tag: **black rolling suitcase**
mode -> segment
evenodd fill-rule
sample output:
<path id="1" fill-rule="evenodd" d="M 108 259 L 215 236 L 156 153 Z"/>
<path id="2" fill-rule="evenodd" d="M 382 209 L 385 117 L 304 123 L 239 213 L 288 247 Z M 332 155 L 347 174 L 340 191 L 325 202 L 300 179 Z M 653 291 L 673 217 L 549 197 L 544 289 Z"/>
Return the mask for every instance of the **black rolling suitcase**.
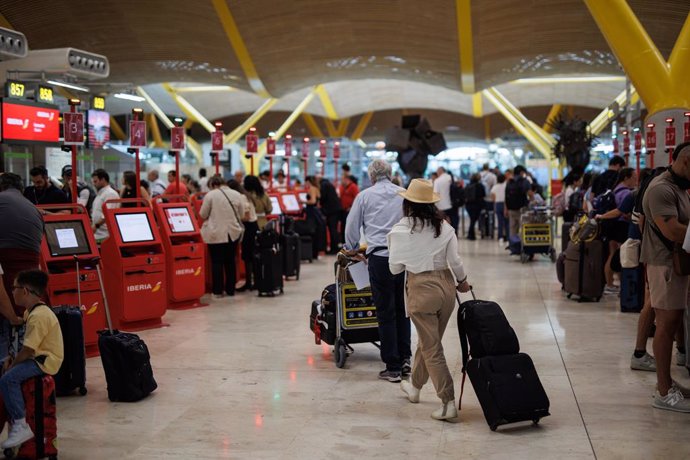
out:
<path id="1" fill-rule="evenodd" d="M 461 303 L 458 313 L 457 321 L 461 344 L 463 365 L 463 373 L 459 409 L 461 405 L 466 374 L 468 375 L 480 403 L 488 425 L 493 432 L 501 425 L 524 421 L 531 421 L 536 424 L 541 418 L 549 415 L 549 400 L 539 379 L 531 359 L 527 354 L 520 353 L 518 339 L 500 307 L 495 302 L 474 300 Z"/>
<path id="2" fill-rule="evenodd" d="M 105 375 L 109 400 L 115 402 L 134 402 L 143 399 L 157 388 L 157 384 L 154 378 L 151 364 L 149 351 L 145 343 L 138 335 L 119 331 L 112 328 L 111 320 L 106 295 L 103 289 L 102 278 L 99 262 L 96 266 L 103 295 L 108 329 L 98 332 L 98 346 Z"/>
<path id="3" fill-rule="evenodd" d="M 302 261 L 307 261 L 311 264 L 314 258 L 314 237 L 316 229 L 312 222 L 301 219 L 293 222 L 294 231 L 300 236 L 300 256 Z"/>
<path id="4" fill-rule="evenodd" d="M 620 297 L 620 302 L 621 312 L 640 312 L 643 308 L 645 296 L 645 280 L 642 266 L 634 268 L 622 268 L 620 275 L 621 280 Z"/>
<path id="5" fill-rule="evenodd" d="M 480 231 L 481 238 L 485 238 L 494 239 L 494 211 L 490 211 L 486 209 L 483 209 L 480 214 L 478 224 Z"/>
<path id="6" fill-rule="evenodd" d="M 82 313 L 78 307 L 74 306 L 57 306 L 52 308 L 59 322 L 63 338 L 64 354 L 64 359 L 58 372 L 54 377 L 57 396 L 63 396 L 72 394 L 76 388 L 81 396 L 87 393 L 86 385 L 85 352 Z"/>
<path id="7" fill-rule="evenodd" d="M 256 288 L 259 296 L 273 296 L 283 293 L 283 258 L 277 233 L 275 232 L 273 222 L 269 222 L 257 236 L 256 241 L 257 247 L 255 253 L 255 278 Z"/>
<path id="8" fill-rule="evenodd" d="M 301 255 L 301 243 L 300 236 L 295 233 L 284 233 L 280 236 L 281 246 L 280 244 L 283 257 L 283 273 L 286 278 L 290 277 L 294 277 L 298 280 L 300 275 Z"/>

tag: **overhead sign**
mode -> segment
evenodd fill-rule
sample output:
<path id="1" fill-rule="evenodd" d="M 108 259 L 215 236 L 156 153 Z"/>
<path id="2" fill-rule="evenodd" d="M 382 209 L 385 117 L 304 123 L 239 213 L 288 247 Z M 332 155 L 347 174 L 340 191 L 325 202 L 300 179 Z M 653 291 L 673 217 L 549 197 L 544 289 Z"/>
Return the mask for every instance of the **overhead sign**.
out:
<path id="1" fill-rule="evenodd" d="M 98 110 L 105 110 L 105 98 L 103 97 L 98 96 L 94 96 L 92 100 L 92 108 Z"/>
<path id="2" fill-rule="evenodd" d="M 276 140 L 270 137 L 266 139 L 266 154 L 269 156 L 274 156 L 276 152 Z"/>
<path id="3" fill-rule="evenodd" d="M 333 149 L 333 158 L 335 159 L 339 159 L 341 155 L 340 147 L 340 143 L 339 142 L 335 142 Z"/>
<path id="4" fill-rule="evenodd" d="M 185 151 L 185 131 L 184 127 L 171 127 L 171 150 L 181 151 Z"/>
<path id="5" fill-rule="evenodd" d="M 25 83 L 19 81 L 13 80 L 7 80 L 5 86 L 5 93 L 7 98 L 24 99 L 26 96 L 26 87 Z"/>
<path id="6" fill-rule="evenodd" d="M 646 148 L 648 152 L 653 152 L 656 148 L 657 141 L 656 137 L 656 133 L 653 128 L 655 128 L 652 126 L 648 126 L 648 128 L 646 132 Z"/>
<path id="7" fill-rule="evenodd" d="M 301 154 L 302 152 L 302 157 L 304 160 L 308 160 L 309 156 L 309 147 L 310 143 L 308 138 L 303 139 L 302 148 Z"/>
<path id="8" fill-rule="evenodd" d="M 2 104 L 2 141 L 37 142 L 59 143 L 59 124 L 60 112 L 55 108 L 49 108 L 44 106 L 32 105 L 25 103 L 13 103 L 5 101 Z"/>
<path id="9" fill-rule="evenodd" d="M 146 122 L 142 120 L 130 120 L 130 147 L 146 147 L 147 144 L 146 139 Z"/>
<path id="10" fill-rule="evenodd" d="M 285 156 L 288 157 L 292 156 L 292 138 L 289 134 L 284 140 L 284 144 Z"/>
<path id="11" fill-rule="evenodd" d="M 246 137 L 246 150 L 248 154 L 256 154 L 258 151 L 258 136 L 254 134 L 248 134 Z"/>
<path id="12" fill-rule="evenodd" d="M 642 136 L 641 134 L 638 130 L 635 134 L 634 141 L 634 145 L 635 151 L 639 153 L 641 151 L 642 145 Z"/>
<path id="13" fill-rule="evenodd" d="M 72 112 L 63 113 L 64 139 L 64 145 L 84 145 L 84 117 L 83 113 Z"/>
<path id="14" fill-rule="evenodd" d="M 36 100 L 41 102 L 53 104 L 54 102 L 54 95 L 53 88 L 49 86 L 39 85 L 38 90 L 36 94 Z"/>
<path id="15" fill-rule="evenodd" d="M 670 125 L 665 128 L 665 147 L 668 148 L 674 148 L 676 144 L 676 131 L 675 126 L 671 123 Z"/>
<path id="16" fill-rule="evenodd" d="M 320 156 L 324 159 L 326 158 L 327 154 L 327 145 L 326 141 L 321 141 L 319 146 Z"/>
<path id="17" fill-rule="evenodd" d="M 212 146 L 211 151 L 215 152 L 219 152 L 223 150 L 224 140 L 224 132 L 222 131 L 216 131 L 211 134 L 212 140 Z"/>

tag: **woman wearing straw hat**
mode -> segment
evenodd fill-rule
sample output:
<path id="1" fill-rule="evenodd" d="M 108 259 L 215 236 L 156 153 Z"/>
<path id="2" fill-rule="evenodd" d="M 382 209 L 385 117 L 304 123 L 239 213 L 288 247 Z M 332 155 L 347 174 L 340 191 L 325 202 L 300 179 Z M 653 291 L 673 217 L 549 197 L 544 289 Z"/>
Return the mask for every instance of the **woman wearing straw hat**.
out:
<path id="1" fill-rule="evenodd" d="M 453 381 L 444 356 L 442 338 L 448 322 L 455 307 L 455 290 L 466 293 L 470 288 L 458 252 L 457 238 L 453 229 L 444 219 L 435 206 L 441 197 L 433 189 L 432 183 L 428 180 L 414 179 L 407 190 L 399 193 L 403 198 L 403 219 L 388 233 L 389 261 L 390 271 L 394 274 L 406 271 L 406 303 L 407 311 L 418 333 L 418 344 L 410 381 L 403 380 L 400 387 L 412 404 L 419 402 L 420 389 L 430 378 L 442 403 L 441 407 L 430 415 L 435 419 L 444 420 L 457 417 L 457 410 L 455 406 Z"/>

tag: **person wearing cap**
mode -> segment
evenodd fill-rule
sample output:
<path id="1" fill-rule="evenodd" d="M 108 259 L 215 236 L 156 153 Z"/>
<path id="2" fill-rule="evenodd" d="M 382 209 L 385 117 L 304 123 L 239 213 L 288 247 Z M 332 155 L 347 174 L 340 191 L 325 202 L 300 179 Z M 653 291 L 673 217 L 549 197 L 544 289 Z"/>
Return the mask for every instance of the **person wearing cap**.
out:
<path id="1" fill-rule="evenodd" d="M 77 177 L 77 203 L 83 206 L 90 212 L 91 210 L 91 205 L 95 197 L 95 192 L 84 182 Z M 64 184 L 62 189 L 66 196 L 69 202 L 72 202 L 72 183 L 73 169 L 71 165 L 65 165 L 62 169 L 61 175 Z"/>
<path id="2" fill-rule="evenodd" d="M 413 179 L 407 191 L 398 193 L 404 198 L 402 207 L 404 217 L 395 225 L 387 236 L 389 255 L 389 267 L 392 274 L 406 273 L 406 310 L 417 330 L 418 342 L 410 380 L 401 381 L 401 388 L 411 403 L 419 402 L 420 389 L 430 378 L 442 403 L 441 407 L 432 413 L 431 417 L 438 420 L 457 418 L 457 410 L 455 406 L 453 380 L 444 355 L 442 340 L 447 324 L 454 310 L 456 299 L 455 291 L 468 292 L 470 288 L 458 251 L 457 237 L 452 226 L 445 221 L 444 216 L 435 206 L 442 197 L 433 191 L 432 181 L 421 179 Z"/>
<path id="3" fill-rule="evenodd" d="M 376 308 L 381 348 L 381 358 L 387 368 L 379 373 L 378 378 L 392 382 L 400 382 L 403 374 L 409 374 L 411 353 L 410 335 L 411 331 L 410 321 L 405 314 L 404 291 L 404 277 L 402 273 L 392 274 L 389 269 L 389 257 L 386 237 L 393 227 L 403 216 L 402 204 L 403 200 L 399 193 L 405 190 L 391 182 L 392 172 L 391 165 L 384 160 L 376 159 L 368 165 L 368 175 L 373 185 L 358 194 L 354 201 L 346 222 L 345 247 L 348 255 L 354 256 L 358 250 L 362 230 L 367 244 L 366 254 L 373 301 Z"/>

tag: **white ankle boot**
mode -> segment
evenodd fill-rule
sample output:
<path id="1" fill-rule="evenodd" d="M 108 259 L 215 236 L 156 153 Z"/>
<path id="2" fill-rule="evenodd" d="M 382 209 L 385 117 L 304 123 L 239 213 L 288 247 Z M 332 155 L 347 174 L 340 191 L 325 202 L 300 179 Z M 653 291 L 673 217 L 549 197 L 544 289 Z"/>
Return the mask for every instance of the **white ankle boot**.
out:
<path id="1" fill-rule="evenodd" d="M 431 417 L 437 420 L 446 420 L 456 418 L 458 414 L 455 406 L 454 401 L 451 400 L 441 405 L 439 409 L 431 413 Z"/>
<path id="2" fill-rule="evenodd" d="M 412 403 L 419 403 L 420 389 L 416 388 L 410 381 L 406 380 L 402 380 L 400 385 L 401 389 L 407 396 L 408 400 Z"/>

